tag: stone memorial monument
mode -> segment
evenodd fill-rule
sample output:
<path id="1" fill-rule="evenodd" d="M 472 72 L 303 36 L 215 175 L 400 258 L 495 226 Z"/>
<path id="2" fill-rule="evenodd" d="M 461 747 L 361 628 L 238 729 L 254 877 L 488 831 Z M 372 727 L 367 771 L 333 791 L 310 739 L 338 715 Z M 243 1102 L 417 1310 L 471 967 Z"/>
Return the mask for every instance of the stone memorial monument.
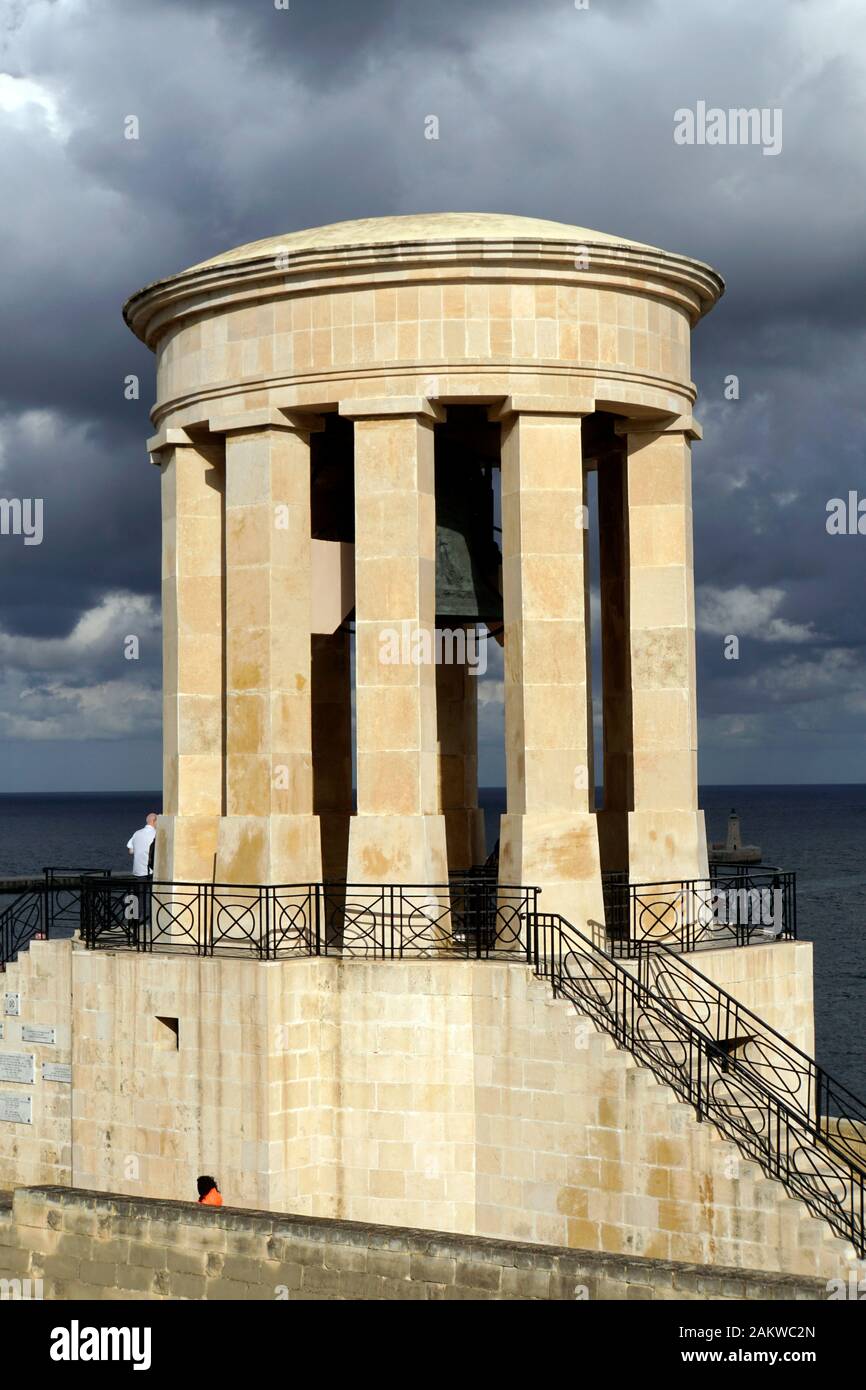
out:
<path id="1" fill-rule="evenodd" d="M 696 260 L 598 232 L 523 217 L 454 213 L 347 222 L 245 245 L 142 289 L 124 307 L 128 326 L 156 353 L 157 389 L 149 453 L 161 476 L 164 651 L 164 798 L 152 885 L 87 874 L 68 888 L 80 905 L 78 934 L 56 929 L 51 883 L 6 908 L 0 942 L 4 989 L 0 1050 L 0 1188 L 20 1189 L 0 1215 L 0 1271 L 45 1274 L 48 1297 L 77 1297 L 89 1278 L 156 1297 L 205 1297 L 209 1257 L 189 1283 L 187 1207 L 177 1216 L 179 1259 L 166 1245 L 166 1202 L 193 1202 L 197 1174 L 215 1174 L 229 1211 L 211 1212 L 229 1280 L 258 1297 L 272 1240 L 251 1245 L 234 1208 L 457 1233 L 606 1253 L 631 1266 L 638 1255 L 672 1285 L 671 1262 L 830 1278 L 865 1272 L 866 1109 L 813 1063 L 812 943 L 797 940 L 793 874 L 733 881 L 733 899 L 781 904 L 772 926 L 718 915 L 697 791 L 691 445 L 696 438 L 690 331 L 723 292 L 719 275 Z M 492 643 L 502 644 L 507 804 L 500 823 L 498 875 L 488 866 L 478 791 L 478 676 Z M 388 1245 L 387 1258 L 412 1282 L 413 1259 Z M 123 1227 L 123 1256 L 104 1255 L 114 1221 Z M 116 1195 L 135 1201 L 134 1237 Z M 602 660 L 594 710 L 591 651 Z M 602 766 L 593 767 L 594 728 L 601 728 Z M 598 572 L 600 605 L 590 604 L 590 576 Z"/>
<path id="2" fill-rule="evenodd" d="M 164 803 L 157 850 L 157 878 L 240 883 L 319 881 L 438 883 L 484 856 L 477 797 L 476 682 L 427 660 L 386 663 L 382 643 L 393 629 L 431 637 L 436 626 L 483 623 L 504 646 L 507 807 L 501 826 L 500 878 L 542 887 L 545 905 L 582 924 L 602 917 L 601 870 L 622 869 L 636 882 L 707 874 L 705 828 L 697 800 L 690 443 L 699 436 L 689 364 L 691 329 L 723 291 L 719 275 L 695 260 L 578 227 L 493 214 L 436 214 L 343 223 L 244 245 L 140 291 L 125 305 L 126 322 L 157 355 L 157 393 L 149 451 L 163 481 Z M 587 565 L 587 479 L 597 471 L 603 665 L 604 807 L 594 805 Z M 349 624 L 354 634 L 357 806 L 353 809 Z M 492 527 L 494 475 L 501 497 L 501 564 Z"/>

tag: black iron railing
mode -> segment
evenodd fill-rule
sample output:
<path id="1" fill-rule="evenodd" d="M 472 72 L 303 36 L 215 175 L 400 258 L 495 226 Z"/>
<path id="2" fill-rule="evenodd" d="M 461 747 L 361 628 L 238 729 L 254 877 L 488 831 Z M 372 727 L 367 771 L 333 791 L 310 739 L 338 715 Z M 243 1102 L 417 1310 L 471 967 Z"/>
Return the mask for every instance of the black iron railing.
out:
<path id="1" fill-rule="evenodd" d="M 803 1200 L 813 1213 L 824 1218 L 838 1234 L 852 1241 L 859 1257 L 866 1257 L 866 1168 L 861 1158 L 838 1149 L 812 1120 L 781 1097 L 758 1071 L 748 1067 L 671 1003 L 556 914 L 538 913 L 533 919 L 529 957 L 537 975 L 550 981 L 555 995 L 568 999 L 694 1108 L 699 1119 L 708 1119 L 746 1155 L 756 1160 L 769 1176 L 780 1180 L 791 1194 Z"/>
<path id="2" fill-rule="evenodd" d="M 201 955 L 229 955 L 260 959 L 334 954 L 374 958 L 435 957 L 484 958 L 495 952 L 525 953 L 526 921 L 537 909 L 537 889 L 497 884 L 489 879 L 458 878 L 446 885 L 375 885 L 336 883 L 267 886 L 178 883 L 113 878 L 105 881 L 87 880 L 80 884 L 81 937 L 87 947 L 126 948 L 144 952 L 163 950 Z"/>
<path id="3" fill-rule="evenodd" d="M 748 876 L 755 873 L 773 873 L 782 872 L 780 866 L 758 863 L 732 863 L 710 857 L 708 862 L 710 878 L 720 875 L 725 877 L 734 876 Z"/>
<path id="4" fill-rule="evenodd" d="M 81 883 L 87 880 L 111 881 L 111 870 L 53 867 L 44 869 L 40 879 L 24 880 L 28 886 L 0 911 L 0 971 L 4 969 L 32 940 L 71 936 L 79 929 L 81 917 Z"/>
<path id="5" fill-rule="evenodd" d="M 153 882 L 103 870 L 45 869 L 43 883 L 17 896 L 0 914 L 0 969 L 36 938 L 80 936 L 87 945 L 148 951 L 166 949 L 273 959 L 287 956 L 334 953 L 378 957 L 442 955 L 485 957 L 496 950 L 515 952 L 526 938 L 522 923 L 537 904 L 537 890 L 498 884 L 491 874 L 454 873 L 448 885 L 418 886 L 327 884 L 264 886 Z"/>
<path id="6" fill-rule="evenodd" d="M 611 953 L 620 958 L 631 958 L 647 946 L 663 945 L 684 952 L 709 947 L 795 939 L 797 934 L 796 909 L 796 874 L 771 868 L 741 872 L 742 866 L 735 866 L 731 872 L 720 867 L 708 879 L 687 879 L 653 883 L 630 883 L 625 873 L 603 875 L 606 936 Z"/>
<path id="7" fill-rule="evenodd" d="M 237 939 L 245 930 L 266 949 L 295 954 L 317 928 L 325 949 L 333 948 L 342 930 L 341 916 L 348 912 L 357 952 L 365 940 L 369 949 L 382 954 L 393 939 L 396 951 L 430 943 L 433 923 L 447 921 L 449 911 L 458 925 L 453 943 L 458 954 L 467 954 L 469 944 L 482 955 L 509 934 L 506 924 L 511 899 L 522 890 L 498 888 L 495 867 L 485 865 L 450 873 L 448 887 L 364 890 L 359 901 L 345 903 L 345 884 L 315 885 L 321 900 L 309 902 L 310 885 L 275 889 L 213 885 L 157 885 L 156 921 L 148 913 L 142 941 L 158 944 L 169 936 L 198 938 L 202 919 L 212 922 L 204 938 L 217 946 Z M 772 868 L 718 866 L 708 880 L 682 880 L 660 884 L 630 884 L 626 873 L 603 874 L 606 946 L 618 958 L 633 958 L 647 947 L 666 946 L 682 951 L 796 937 L 795 875 Z M 91 908 L 92 931 L 100 938 L 110 929 L 137 941 L 123 902 L 126 883 L 144 895 L 142 884 L 106 869 L 46 868 L 42 889 L 29 888 L 0 912 L 0 968 L 35 937 L 68 936 L 82 925 L 82 888 L 99 884 L 113 888 L 107 899 Z M 436 904 L 418 905 L 429 891 L 435 895 Z M 371 894 L 379 900 L 378 909 L 371 905 Z"/>
<path id="8" fill-rule="evenodd" d="M 817 1064 L 812 1057 L 696 968 L 690 959 L 665 947 L 656 946 L 641 950 L 638 957 L 638 979 L 719 1047 L 722 1056 L 731 1058 L 812 1125 L 820 1142 L 843 1152 L 850 1159 L 861 1165 L 866 1157 L 866 1104 Z M 845 1117 L 844 1131 L 839 1131 L 838 1116 Z"/>
<path id="9" fill-rule="evenodd" d="M 628 873 L 624 871 L 602 873 L 602 884 L 607 941 L 620 940 L 628 936 L 629 916 L 629 884 Z"/>
<path id="10" fill-rule="evenodd" d="M 45 930 L 48 937 L 59 935 L 69 935 L 79 929 L 81 911 L 80 888 L 82 881 L 94 881 L 107 882 L 116 877 L 111 870 L 102 869 L 51 867 L 43 869 L 45 898 Z"/>
<path id="11" fill-rule="evenodd" d="M 35 938 L 47 934 L 45 893 L 39 889 L 32 889 L 18 895 L 0 911 L 0 970 Z"/>

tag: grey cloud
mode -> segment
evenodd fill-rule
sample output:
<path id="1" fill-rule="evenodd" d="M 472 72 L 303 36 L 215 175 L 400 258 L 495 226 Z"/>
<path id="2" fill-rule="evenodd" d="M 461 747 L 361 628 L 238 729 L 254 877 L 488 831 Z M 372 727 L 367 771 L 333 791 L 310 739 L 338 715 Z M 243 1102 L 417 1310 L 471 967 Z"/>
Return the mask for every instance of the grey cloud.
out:
<path id="1" fill-rule="evenodd" d="M 159 572 L 158 477 L 144 459 L 153 362 L 120 321 L 120 304 L 138 286 L 243 241 L 342 218 L 429 209 L 509 210 L 594 226 L 685 252 L 716 264 L 729 281 L 726 298 L 694 335 L 694 368 L 706 438 L 694 451 L 697 583 L 721 591 L 780 592 L 776 616 L 816 641 L 744 641 L 740 664 L 724 663 L 717 635 L 699 635 L 700 705 L 706 717 L 705 770 L 724 769 L 725 719 L 737 721 L 743 739 L 770 717 L 775 739 L 802 748 L 804 706 L 852 734 L 863 729 L 863 549 L 858 539 L 825 535 L 825 501 L 866 483 L 862 383 L 866 156 L 859 131 L 866 20 L 854 0 L 827 26 L 823 7 L 783 0 L 729 4 L 593 0 L 585 13 L 563 0 L 328 3 L 294 0 L 286 13 L 268 3 L 99 0 L 73 6 L 36 1 L 7 10 L 0 64 L 41 84 L 57 103 L 56 127 L 38 106 L 0 114 L 0 178 L 6 210 L 0 229 L 2 340 L 0 347 L 0 495 L 45 496 L 47 539 L 28 553 L 0 542 L 1 630 L 11 636 L 65 638 L 112 590 L 155 599 Z M 775 160 L 752 148 L 682 148 L 672 139 L 674 111 L 700 100 L 725 106 L 778 105 L 784 108 L 784 150 Z M 851 662 L 823 668 L 821 689 L 805 678 L 827 649 L 852 653 Z M 28 435 L 25 412 L 49 411 L 58 424 L 54 436 Z M 124 402 L 121 382 L 129 371 L 142 376 L 142 401 Z M 141 116 L 142 139 L 124 142 L 121 121 L 130 112 Z M 741 400 L 725 402 L 722 381 L 731 372 L 741 376 Z M 423 140 L 423 119 L 440 115 L 440 141 Z M 489 703 L 489 748 L 499 739 L 496 706 Z M 83 662 L 79 682 L 106 683 Z"/>

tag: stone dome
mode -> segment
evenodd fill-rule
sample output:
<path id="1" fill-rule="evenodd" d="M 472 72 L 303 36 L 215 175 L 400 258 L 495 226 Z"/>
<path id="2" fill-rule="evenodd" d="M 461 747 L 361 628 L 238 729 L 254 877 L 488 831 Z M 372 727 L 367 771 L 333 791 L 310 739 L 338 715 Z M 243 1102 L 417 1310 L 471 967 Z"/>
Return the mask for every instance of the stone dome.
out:
<path id="1" fill-rule="evenodd" d="M 472 240 L 539 241 L 616 245 L 651 250 L 658 249 L 630 239 L 556 221 L 500 213 L 444 212 L 368 218 L 339 222 L 262 239 L 231 249 L 189 268 L 194 271 L 284 253 L 289 254 L 317 248 L 345 248 L 417 242 Z"/>

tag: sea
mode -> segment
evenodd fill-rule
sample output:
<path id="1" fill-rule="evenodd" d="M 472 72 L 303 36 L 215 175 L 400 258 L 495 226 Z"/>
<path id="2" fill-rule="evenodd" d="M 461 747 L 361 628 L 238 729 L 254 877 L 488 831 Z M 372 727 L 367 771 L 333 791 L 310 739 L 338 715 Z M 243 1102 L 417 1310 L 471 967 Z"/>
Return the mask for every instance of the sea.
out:
<path id="1" fill-rule="evenodd" d="M 760 845 L 765 862 L 797 873 L 798 936 L 814 943 L 816 1046 L 818 1063 L 866 1101 L 866 785 L 705 786 L 699 791 L 710 840 L 724 841 L 729 811 L 738 811 L 744 843 Z M 148 790 L 109 794 L 0 795 L 0 877 L 39 874 L 44 867 L 128 870 L 127 840 L 151 810 L 160 811 L 161 793 Z M 484 810 L 489 848 L 498 837 L 498 818 L 505 807 L 504 788 L 482 788 L 479 799 Z"/>

